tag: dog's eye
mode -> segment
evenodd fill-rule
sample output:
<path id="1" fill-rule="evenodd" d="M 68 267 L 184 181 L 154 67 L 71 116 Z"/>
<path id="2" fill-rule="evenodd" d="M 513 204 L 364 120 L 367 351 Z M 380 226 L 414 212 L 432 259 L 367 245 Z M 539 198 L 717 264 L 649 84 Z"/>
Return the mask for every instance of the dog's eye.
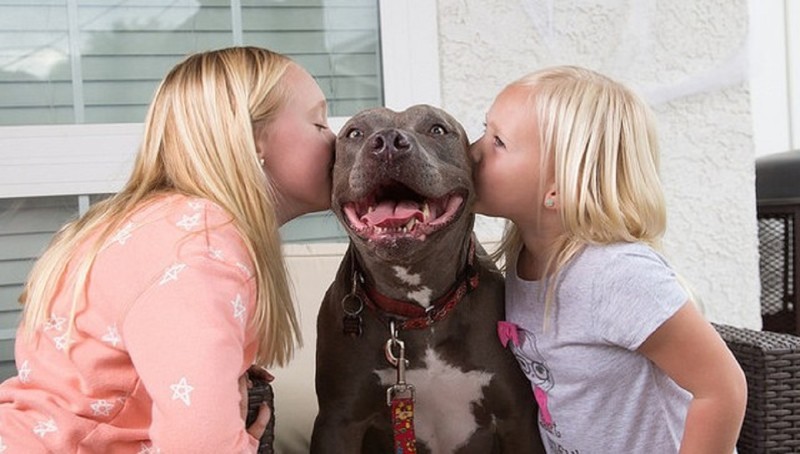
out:
<path id="1" fill-rule="evenodd" d="M 436 135 L 443 135 L 447 133 L 446 129 L 441 125 L 437 124 L 431 127 L 430 132 L 431 134 Z"/>
<path id="2" fill-rule="evenodd" d="M 351 139 L 363 137 L 363 133 L 360 129 L 356 128 L 351 128 L 347 133 L 346 137 Z"/>

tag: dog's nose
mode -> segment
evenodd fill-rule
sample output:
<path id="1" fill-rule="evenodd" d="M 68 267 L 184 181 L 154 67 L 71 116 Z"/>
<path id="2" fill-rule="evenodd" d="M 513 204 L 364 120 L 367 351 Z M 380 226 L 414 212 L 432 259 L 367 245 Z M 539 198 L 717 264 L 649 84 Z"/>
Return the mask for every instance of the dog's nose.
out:
<path id="1" fill-rule="evenodd" d="M 375 155 L 389 159 L 390 158 L 404 154 L 410 150 L 411 146 L 409 138 L 403 131 L 395 129 L 388 129 L 377 132 L 373 136 L 370 143 L 372 151 Z"/>

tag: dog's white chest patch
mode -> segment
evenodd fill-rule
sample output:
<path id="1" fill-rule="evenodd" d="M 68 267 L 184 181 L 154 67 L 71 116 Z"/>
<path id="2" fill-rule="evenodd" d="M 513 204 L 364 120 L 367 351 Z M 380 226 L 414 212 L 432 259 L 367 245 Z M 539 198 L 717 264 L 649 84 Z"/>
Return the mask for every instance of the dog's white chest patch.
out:
<path id="1" fill-rule="evenodd" d="M 431 289 L 427 287 L 423 287 L 418 290 L 408 292 L 407 295 L 409 300 L 415 301 L 421 305 L 422 307 L 427 308 L 430 306 L 432 293 Z"/>
<path id="2" fill-rule="evenodd" d="M 393 268 L 396 276 L 400 281 L 412 287 L 419 287 L 418 289 L 412 290 L 407 293 L 407 298 L 412 301 L 416 302 L 425 308 L 429 307 L 431 303 L 432 290 L 429 287 L 421 285 L 421 278 L 419 274 L 410 274 L 406 268 L 399 266 L 394 266 Z"/>
<path id="3" fill-rule="evenodd" d="M 471 408 L 471 403 L 480 401 L 483 397 L 483 388 L 489 384 L 493 374 L 481 371 L 472 371 L 466 372 L 444 361 L 434 350 L 429 348 L 426 352 L 424 367 L 420 368 L 418 364 L 409 364 L 410 369 L 406 371 L 406 382 L 414 386 L 416 391 L 415 410 L 415 429 L 416 437 L 425 442 L 434 454 L 450 454 L 466 443 L 478 427 Z M 375 371 L 384 386 L 390 386 L 396 383 L 396 369 L 390 368 Z"/>
<path id="4" fill-rule="evenodd" d="M 399 266 L 394 266 L 393 269 L 398 279 L 407 284 L 413 286 L 419 286 L 421 283 L 421 278 L 419 274 L 410 274 L 406 268 Z"/>

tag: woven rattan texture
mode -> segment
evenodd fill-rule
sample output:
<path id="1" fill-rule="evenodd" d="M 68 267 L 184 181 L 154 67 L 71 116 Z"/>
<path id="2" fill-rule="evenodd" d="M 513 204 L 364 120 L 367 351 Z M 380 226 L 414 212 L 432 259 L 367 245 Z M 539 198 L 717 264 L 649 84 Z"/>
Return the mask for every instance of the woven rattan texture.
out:
<path id="1" fill-rule="evenodd" d="M 787 334 L 752 330 L 724 325 L 714 325 L 723 338 L 745 372 L 748 384 L 748 401 L 744 424 L 737 445 L 739 454 L 779 453 L 800 453 L 800 337 Z"/>
<path id="2" fill-rule="evenodd" d="M 762 314 L 775 314 L 787 308 L 785 306 L 788 302 L 788 295 L 795 291 L 794 275 L 792 255 L 793 251 L 793 233 L 794 229 L 793 216 L 790 212 L 789 214 L 772 214 L 759 216 L 758 223 L 759 249 L 759 261 L 761 284 L 761 306 Z M 794 310 L 790 306 L 788 310 Z"/>

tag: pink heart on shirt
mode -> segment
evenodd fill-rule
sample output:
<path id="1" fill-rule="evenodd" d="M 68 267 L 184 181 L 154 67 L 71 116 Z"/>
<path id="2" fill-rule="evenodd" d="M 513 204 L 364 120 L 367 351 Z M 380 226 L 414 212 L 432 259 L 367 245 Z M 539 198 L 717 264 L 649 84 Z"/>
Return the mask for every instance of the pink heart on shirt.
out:
<path id="1" fill-rule="evenodd" d="M 513 342 L 514 346 L 519 346 L 518 327 L 513 323 L 505 321 L 498 321 L 497 326 L 497 330 L 498 336 L 503 346 L 503 347 L 507 347 L 509 341 Z"/>

